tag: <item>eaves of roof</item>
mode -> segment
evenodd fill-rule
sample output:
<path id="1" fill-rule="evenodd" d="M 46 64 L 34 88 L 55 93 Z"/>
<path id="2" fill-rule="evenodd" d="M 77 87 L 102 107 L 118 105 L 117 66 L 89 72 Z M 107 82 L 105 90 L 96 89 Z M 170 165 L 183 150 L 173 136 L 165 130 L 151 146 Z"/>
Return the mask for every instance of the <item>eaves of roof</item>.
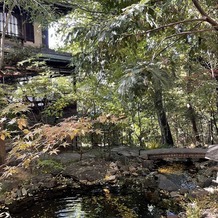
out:
<path id="1" fill-rule="evenodd" d="M 62 3 L 54 3 L 54 7 L 56 8 L 63 13 L 66 14 L 73 10 L 73 8 L 70 4 Z"/>
<path id="2" fill-rule="evenodd" d="M 70 53 L 62 52 L 58 52 L 54 50 L 49 49 L 45 49 L 46 48 L 42 49 L 40 49 L 40 50 L 37 54 L 37 58 L 38 56 L 39 60 L 49 61 L 60 62 L 68 64 L 70 64 L 72 56 Z"/>

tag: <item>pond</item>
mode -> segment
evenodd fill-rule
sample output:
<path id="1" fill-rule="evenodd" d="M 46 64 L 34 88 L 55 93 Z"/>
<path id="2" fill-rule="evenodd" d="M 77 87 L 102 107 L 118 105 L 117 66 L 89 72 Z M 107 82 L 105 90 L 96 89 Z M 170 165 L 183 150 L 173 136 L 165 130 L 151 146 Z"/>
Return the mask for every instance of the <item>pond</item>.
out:
<path id="1" fill-rule="evenodd" d="M 139 193 L 129 194 L 123 195 L 111 194 L 105 190 L 105 195 L 89 195 L 85 196 L 80 194 L 67 196 L 58 198 L 51 200 L 38 203 L 24 210 L 20 213 L 12 214 L 12 218 L 134 218 L 138 217 L 145 218 L 150 218 L 161 217 L 161 211 L 163 214 L 163 211 L 146 201 L 144 195 Z"/>

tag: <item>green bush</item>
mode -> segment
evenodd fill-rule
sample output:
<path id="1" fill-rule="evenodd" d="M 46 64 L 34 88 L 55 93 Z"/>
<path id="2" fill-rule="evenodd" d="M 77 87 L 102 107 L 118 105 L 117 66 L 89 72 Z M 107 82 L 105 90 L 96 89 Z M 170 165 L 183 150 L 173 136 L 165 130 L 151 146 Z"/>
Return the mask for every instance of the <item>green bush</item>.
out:
<path id="1" fill-rule="evenodd" d="M 47 159 L 49 160 L 39 160 L 38 163 L 38 168 L 39 168 L 45 172 L 49 172 L 55 170 L 63 170 L 64 168 L 62 164 L 61 163 L 51 159 Z"/>

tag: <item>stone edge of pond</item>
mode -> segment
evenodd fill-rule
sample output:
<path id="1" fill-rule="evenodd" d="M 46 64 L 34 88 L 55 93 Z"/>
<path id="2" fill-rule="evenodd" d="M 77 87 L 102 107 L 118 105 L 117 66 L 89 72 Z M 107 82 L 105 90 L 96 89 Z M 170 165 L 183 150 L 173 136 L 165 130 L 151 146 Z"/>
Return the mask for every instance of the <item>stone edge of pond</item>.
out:
<path id="1" fill-rule="evenodd" d="M 82 193 L 86 194 L 92 191 L 97 190 L 103 194 L 103 190 L 105 187 L 111 191 L 112 191 L 118 188 L 120 189 L 124 188 L 129 189 L 130 185 L 132 189 L 144 188 L 144 192 L 148 190 L 145 197 L 157 199 L 155 200 L 158 204 L 158 200 L 157 190 L 161 191 L 161 186 L 157 184 L 157 180 L 163 184 L 162 191 L 167 196 L 176 199 L 182 197 L 183 194 L 187 194 L 188 190 L 183 190 L 179 192 L 172 190 L 164 191 L 164 188 L 168 186 L 168 184 L 173 185 L 166 176 L 157 176 L 159 175 L 163 175 L 154 170 L 155 166 L 154 160 L 140 160 L 137 158 L 132 162 L 131 158 L 127 158 L 124 154 L 124 160 L 119 154 L 119 159 L 107 162 L 108 169 L 100 175 L 101 179 L 95 179 L 92 181 L 77 178 L 74 174 L 69 173 L 70 170 L 75 170 L 75 162 L 72 166 L 72 169 L 69 167 L 67 171 L 64 172 L 64 175 L 59 175 L 54 177 L 50 174 L 46 179 L 45 175 L 41 175 L 38 182 L 36 181 L 31 185 L 27 186 L 23 185 L 18 187 L 16 190 L 11 192 L 11 202 L 4 202 L 4 206 L 8 207 L 10 212 L 15 211 L 17 206 L 18 208 L 28 207 L 42 199 L 47 200 L 53 198 L 55 194 L 59 195 L 66 194 L 67 190 L 71 193 Z M 199 171 L 203 170 L 208 173 L 209 172 L 206 167 L 210 161 L 206 161 L 203 163 L 196 162 L 196 167 Z M 211 184 L 212 179 L 206 180 L 202 173 L 198 180 L 202 180 L 202 186 L 206 186 Z M 83 174 L 90 172 L 90 161 L 85 161 L 82 166 L 84 166 L 87 170 L 81 173 Z M 92 178 L 89 173 L 89 179 L 93 179 Z M 102 167 L 101 162 L 98 167 Z M 96 174 L 96 176 L 100 176 Z"/>

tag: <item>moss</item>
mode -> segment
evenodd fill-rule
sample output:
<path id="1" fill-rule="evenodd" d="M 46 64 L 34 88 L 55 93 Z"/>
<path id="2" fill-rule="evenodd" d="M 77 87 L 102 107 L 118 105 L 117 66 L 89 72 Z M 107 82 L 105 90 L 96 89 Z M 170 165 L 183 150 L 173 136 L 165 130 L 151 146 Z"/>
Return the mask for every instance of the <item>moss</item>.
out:
<path id="1" fill-rule="evenodd" d="M 64 170 L 64 166 L 59 162 L 51 159 L 48 159 L 44 160 L 39 160 L 37 165 L 40 170 L 41 170 L 45 173 L 51 172 L 55 170 Z"/>

